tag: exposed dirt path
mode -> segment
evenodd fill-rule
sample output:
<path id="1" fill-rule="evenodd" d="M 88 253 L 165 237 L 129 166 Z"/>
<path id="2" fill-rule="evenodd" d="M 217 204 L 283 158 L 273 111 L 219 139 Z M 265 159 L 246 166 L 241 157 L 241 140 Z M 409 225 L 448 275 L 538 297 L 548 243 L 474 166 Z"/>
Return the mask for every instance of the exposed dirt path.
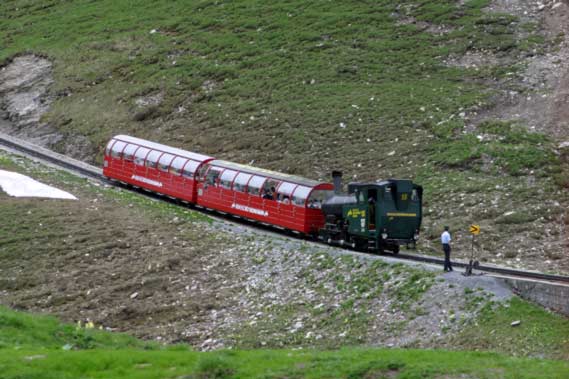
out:
<path id="1" fill-rule="evenodd" d="M 521 121 L 532 129 L 553 136 L 561 142 L 569 139 L 569 0 L 561 0 L 535 1 L 529 0 L 494 0 L 487 11 L 508 13 L 518 16 L 522 22 L 536 23 L 542 27 L 541 32 L 546 42 L 553 45 L 545 54 L 535 54 L 520 58 L 519 62 L 526 67 L 521 74 L 521 81 L 506 83 L 499 92 L 498 98 L 495 106 L 473 118 L 474 124 L 487 119 L 516 120 Z M 496 57 L 474 57 L 474 62 L 489 64 L 500 64 L 500 59 Z M 466 61 L 472 63 L 472 59 Z M 516 90 L 511 89 L 516 86 Z"/>

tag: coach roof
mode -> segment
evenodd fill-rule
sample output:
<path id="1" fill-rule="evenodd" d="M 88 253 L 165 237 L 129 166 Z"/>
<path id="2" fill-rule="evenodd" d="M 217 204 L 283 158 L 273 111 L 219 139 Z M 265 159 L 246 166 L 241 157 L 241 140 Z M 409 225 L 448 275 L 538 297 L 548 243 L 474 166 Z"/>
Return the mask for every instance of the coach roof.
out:
<path id="1" fill-rule="evenodd" d="M 250 166 L 221 160 L 214 160 L 207 163 L 216 167 L 230 169 L 254 175 L 280 180 L 286 182 L 293 183 L 312 188 L 322 184 L 330 184 L 325 182 L 321 182 L 294 175 L 290 175 L 270 170 Z"/>
<path id="2" fill-rule="evenodd" d="M 142 139 L 125 135 L 118 135 L 113 137 L 113 140 L 115 140 L 138 145 L 151 149 L 179 156 L 185 158 L 190 159 L 201 162 L 213 159 L 213 157 L 191 152 L 184 150 L 157 143 Z"/>

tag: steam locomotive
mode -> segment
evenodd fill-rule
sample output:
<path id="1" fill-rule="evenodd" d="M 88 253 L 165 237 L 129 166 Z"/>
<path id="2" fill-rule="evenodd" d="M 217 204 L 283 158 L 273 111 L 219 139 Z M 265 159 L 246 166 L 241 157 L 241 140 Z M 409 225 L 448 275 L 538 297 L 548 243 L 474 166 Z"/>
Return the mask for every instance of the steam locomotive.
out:
<path id="1" fill-rule="evenodd" d="M 369 183 L 348 183 L 348 194 L 340 194 L 341 182 L 341 173 L 336 170 L 333 174 L 336 190 L 336 194 L 324 202 L 322 208 L 325 219 L 325 225 L 319 232 L 322 239 L 330 244 L 348 245 L 359 250 L 369 250 L 381 252 L 388 250 L 395 254 L 399 252 L 401 244 L 410 244 L 414 247 L 418 239 L 422 217 L 422 187 L 409 180 L 392 179 Z"/>

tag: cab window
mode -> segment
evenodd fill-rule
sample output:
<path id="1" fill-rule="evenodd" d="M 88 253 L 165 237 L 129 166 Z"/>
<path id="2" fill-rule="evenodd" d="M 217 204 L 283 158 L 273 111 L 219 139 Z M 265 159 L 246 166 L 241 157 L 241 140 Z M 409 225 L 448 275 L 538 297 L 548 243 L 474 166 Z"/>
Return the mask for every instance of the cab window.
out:
<path id="1" fill-rule="evenodd" d="M 357 192 L 357 199 L 359 204 L 365 204 L 366 202 L 365 195 L 364 191 L 361 191 L 361 190 Z"/>
<path id="2" fill-rule="evenodd" d="M 411 193 L 411 200 L 413 201 L 417 201 L 419 200 L 418 196 L 417 189 L 413 189 Z"/>

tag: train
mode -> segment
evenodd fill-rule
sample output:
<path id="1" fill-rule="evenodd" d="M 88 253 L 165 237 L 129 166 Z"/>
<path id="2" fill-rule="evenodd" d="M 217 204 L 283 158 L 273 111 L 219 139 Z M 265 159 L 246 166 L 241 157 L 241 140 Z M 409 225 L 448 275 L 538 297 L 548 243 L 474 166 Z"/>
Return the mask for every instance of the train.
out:
<path id="1" fill-rule="evenodd" d="M 368 183 L 349 183 L 347 194 L 342 191 L 342 174 L 338 171 L 332 172 L 333 182 L 323 182 L 223 160 L 208 156 L 126 135 L 118 135 L 111 138 L 104 150 L 103 175 L 108 179 L 161 194 L 192 205 L 250 220 L 321 240 L 329 244 L 350 246 L 355 249 L 379 252 L 390 251 L 397 254 L 402 244 L 415 246 L 419 236 L 422 217 L 422 187 L 409 180 L 391 179 Z"/>

